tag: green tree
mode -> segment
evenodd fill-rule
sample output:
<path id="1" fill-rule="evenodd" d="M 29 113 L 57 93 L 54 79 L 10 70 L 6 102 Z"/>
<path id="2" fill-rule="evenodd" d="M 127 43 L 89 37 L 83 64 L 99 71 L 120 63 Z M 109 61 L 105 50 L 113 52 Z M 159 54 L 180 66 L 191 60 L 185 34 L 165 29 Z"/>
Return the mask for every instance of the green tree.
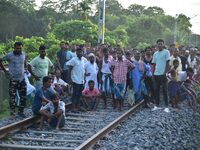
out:
<path id="1" fill-rule="evenodd" d="M 79 3 L 79 7 L 77 11 L 80 15 L 83 21 L 84 20 L 88 20 L 89 13 L 91 13 L 91 8 L 86 0 L 84 1 Z"/>
<path id="2" fill-rule="evenodd" d="M 159 21 L 152 17 L 140 17 L 139 19 L 132 24 L 130 24 L 127 30 L 127 31 L 129 38 L 129 44 L 134 47 L 140 42 L 146 42 L 144 43 L 154 44 L 157 39 L 163 37 L 163 32 L 165 28 L 163 26 Z"/>
<path id="3" fill-rule="evenodd" d="M 128 7 L 127 11 L 128 15 L 141 16 L 143 13 L 145 9 L 145 6 L 140 5 L 136 4 L 132 4 Z"/>
<path id="4" fill-rule="evenodd" d="M 177 19 L 178 29 L 178 33 L 177 31 L 178 35 L 178 42 L 184 44 L 188 44 L 188 40 L 191 33 L 190 27 L 192 27 L 192 24 L 190 22 L 190 18 L 184 15 L 185 14 L 180 14 Z"/>
<path id="5" fill-rule="evenodd" d="M 72 21 L 63 22 L 60 24 L 55 25 L 55 29 L 54 27 L 53 32 L 55 34 L 57 38 L 61 40 L 63 39 L 69 41 L 71 41 L 77 39 L 83 40 L 89 43 L 89 42 L 94 44 L 97 43 L 97 32 L 98 28 L 97 25 L 94 24 L 89 21 L 72 20 Z"/>
<path id="6" fill-rule="evenodd" d="M 105 5 L 105 10 L 107 14 L 114 15 L 119 16 L 117 15 L 122 15 L 123 7 L 118 1 L 119 0 L 106 0 Z"/>
<path id="7" fill-rule="evenodd" d="M 160 15 L 164 15 L 165 12 L 164 11 L 162 8 L 155 6 L 153 7 L 148 7 L 148 8 L 144 10 L 144 14 L 148 16 Z"/>

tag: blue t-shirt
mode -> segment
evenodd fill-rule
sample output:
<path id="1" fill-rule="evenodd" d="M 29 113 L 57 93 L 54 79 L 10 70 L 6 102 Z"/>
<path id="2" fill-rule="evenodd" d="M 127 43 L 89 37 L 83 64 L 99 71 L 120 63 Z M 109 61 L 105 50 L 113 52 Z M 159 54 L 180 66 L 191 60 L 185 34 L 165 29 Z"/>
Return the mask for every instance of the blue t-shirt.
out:
<path id="1" fill-rule="evenodd" d="M 34 100 L 32 104 L 32 110 L 35 115 L 39 114 L 39 111 L 42 105 L 42 97 L 44 97 L 49 100 L 51 100 L 51 96 L 54 94 L 53 91 L 49 90 L 51 89 L 44 90 L 42 86 L 41 88 L 39 88 L 36 92 Z"/>
<path id="2" fill-rule="evenodd" d="M 168 50 L 164 49 L 162 51 L 158 51 L 154 53 L 152 63 L 156 64 L 155 68 L 154 75 L 163 75 L 165 72 L 166 64 L 168 60 L 169 62 L 170 58 L 170 54 Z"/>

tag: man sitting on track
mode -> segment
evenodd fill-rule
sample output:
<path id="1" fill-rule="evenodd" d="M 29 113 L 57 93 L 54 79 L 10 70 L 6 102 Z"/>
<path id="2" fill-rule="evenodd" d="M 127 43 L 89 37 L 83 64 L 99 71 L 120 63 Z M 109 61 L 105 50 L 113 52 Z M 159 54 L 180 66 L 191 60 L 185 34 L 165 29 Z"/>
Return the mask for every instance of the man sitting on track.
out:
<path id="1" fill-rule="evenodd" d="M 89 88 L 88 89 L 84 89 L 82 92 L 83 99 L 83 103 L 86 108 L 86 109 L 95 111 L 99 103 L 99 98 L 101 94 L 100 93 L 98 89 L 94 88 L 94 86 L 95 82 L 93 80 L 89 80 L 88 83 Z"/>
<path id="2" fill-rule="evenodd" d="M 51 85 L 51 80 L 52 80 L 49 76 L 45 76 L 43 79 L 43 87 L 39 88 L 36 92 L 34 100 L 32 106 L 32 110 L 34 115 L 38 115 L 40 114 L 39 111 L 42 105 L 47 103 L 50 102 L 50 97 L 54 94 L 50 88 L 49 88 Z"/>
<path id="3" fill-rule="evenodd" d="M 42 128 L 44 119 L 47 119 L 48 122 L 51 127 L 56 127 L 56 131 L 57 130 L 62 127 L 64 126 L 65 122 L 65 104 L 64 102 L 59 100 L 59 98 L 57 94 L 54 94 L 52 97 L 52 101 L 45 105 L 46 106 L 41 107 L 40 112 L 42 116 L 41 117 L 40 128 Z"/>

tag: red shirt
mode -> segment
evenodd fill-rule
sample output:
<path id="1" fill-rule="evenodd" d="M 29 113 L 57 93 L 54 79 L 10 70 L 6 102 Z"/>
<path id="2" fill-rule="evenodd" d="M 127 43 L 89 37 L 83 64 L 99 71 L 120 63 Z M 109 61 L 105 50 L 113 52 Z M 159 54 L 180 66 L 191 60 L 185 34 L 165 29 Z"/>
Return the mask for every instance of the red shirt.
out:
<path id="1" fill-rule="evenodd" d="M 94 88 L 93 90 L 85 89 L 82 91 L 82 94 L 90 96 L 93 96 L 100 93 L 99 90 Z"/>

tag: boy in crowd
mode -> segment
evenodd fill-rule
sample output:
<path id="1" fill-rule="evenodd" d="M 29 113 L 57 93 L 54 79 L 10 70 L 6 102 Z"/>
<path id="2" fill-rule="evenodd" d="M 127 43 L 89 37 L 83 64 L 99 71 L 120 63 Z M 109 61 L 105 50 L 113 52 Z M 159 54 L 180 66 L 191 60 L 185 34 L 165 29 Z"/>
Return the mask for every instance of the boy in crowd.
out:
<path id="1" fill-rule="evenodd" d="M 180 97 L 180 85 L 178 81 L 177 80 L 177 73 L 175 69 L 171 69 L 173 70 L 169 70 L 171 71 L 169 72 L 171 77 L 171 81 L 169 81 L 168 86 L 168 88 L 170 100 L 171 103 L 173 108 L 179 108 L 178 105 L 178 104 Z"/>
<path id="2" fill-rule="evenodd" d="M 61 79 L 61 71 L 58 69 L 56 69 L 55 73 L 55 77 L 54 77 L 52 86 L 60 98 L 64 96 L 65 96 L 66 91 L 67 93 L 68 84 L 64 81 Z"/>
<path id="3" fill-rule="evenodd" d="M 42 115 L 41 117 L 40 128 L 44 127 L 43 126 L 43 123 L 45 118 L 45 116 L 48 122 L 51 127 L 55 127 L 57 131 L 58 130 L 62 127 L 63 127 L 65 123 L 65 103 L 59 100 L 59 99 L 58 95 L 54 94 L 52 97 L 52 101 L 51 101 L 40 109 L 40 114 Z"/>
<path id="4" fill-rule="evenodd" d="M 96 88 L 94 88 L 94 86 L 95 82 L 93 80 L 89 80 L 88 82 L 88 86 L 89 88 L 84 89 L 82 92 L 83 100 L 83 104 L 86 108 L 86 109 L 95 111 L 97 109 L 99 102 L 100 99 L 99 99 L 101 95 L 98 89 Z"/>

